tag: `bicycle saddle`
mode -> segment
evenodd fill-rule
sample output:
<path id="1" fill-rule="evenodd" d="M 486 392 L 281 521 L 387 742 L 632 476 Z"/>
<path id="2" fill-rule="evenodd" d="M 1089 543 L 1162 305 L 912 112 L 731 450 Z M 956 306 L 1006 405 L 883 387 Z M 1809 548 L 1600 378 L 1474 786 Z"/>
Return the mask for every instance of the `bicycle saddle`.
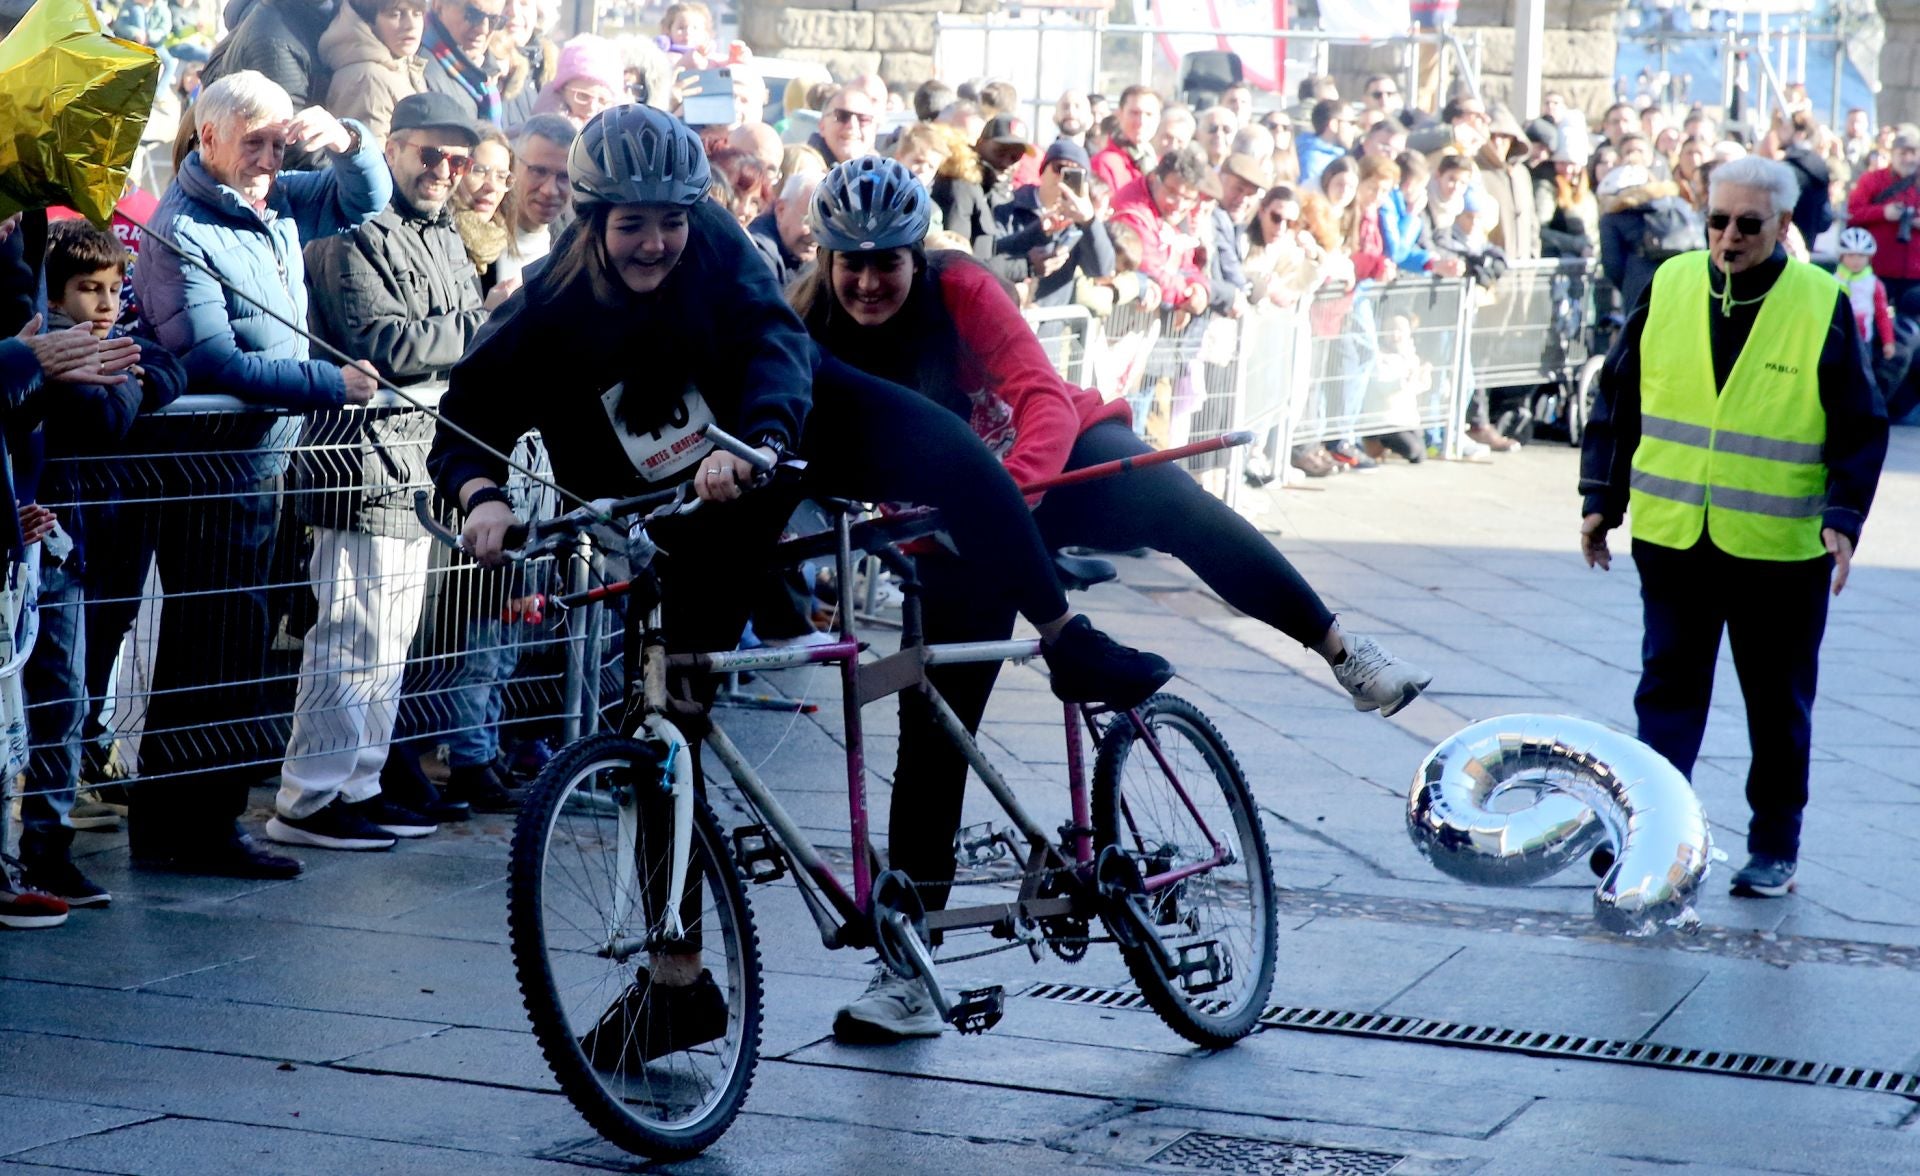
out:
<path id="1" fill-rule="evenodd" d="M 1055 552 L 1054 559 L 1056 573 L 1063 587 L 1068 591 L 1083 590 L 1118 578 L 1117 568 L 1111 563 L 1103 559 L 1068 554 L 1064 552 Z"/>

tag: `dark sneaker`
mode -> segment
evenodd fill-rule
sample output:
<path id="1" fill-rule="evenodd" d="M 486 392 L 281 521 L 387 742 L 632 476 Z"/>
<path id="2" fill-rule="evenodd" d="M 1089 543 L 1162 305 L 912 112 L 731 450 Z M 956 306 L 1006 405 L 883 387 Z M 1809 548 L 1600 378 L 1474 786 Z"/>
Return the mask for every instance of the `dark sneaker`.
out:
<path id="1" fill-rule="evenodd" d="M 418 838 L 428 836 L 438 830 L 438 824 L 421 814 L 387 799 L 384 795 L 376 795 L 368 800 L 344 806 L 368 823 L 385 832 L 401 838 Z"/>
<path id="2" fill-rule="evenodd" d="M 1042 653 L 1049 669 L 1052 692 L 1066 702 L 1098 702 L 1123 711 L 1141 704 L 1174 676 L 1171 664 L 1157 655 L 1123 646 L 1095 627 L 1083 614 L 1073 617 L 1057 639 L 1043 645 Z"/>
<path id="3" fill-rule="evenodd" d="M 253 837 L 236 831 L 231 836 L 209 842 L 192 844 L 161 852 L 143 849 L 133 855 L 134 864 L 141 867 L 190 874 L 264 880 L 284 880 L 298 877 L 303 871 L 303 865 L 297 860 L 275 852 Z"/>
<path id="4" fill-rule="evenodd" d="M 498 813 L 517 811 L 518 801 L 491 764 L 452 767 L 445 794 L 452 800 L 468 804 L 472 811 Z"/>
<path id="5" fill-rule="evenodd" d="M 0 928 L 17 929 L 45 929 L 59 926 L 67 921 L 69 906 L 62 899 L 16 881 L 12 872 L 15 859 L 0 856 Z"/>
<path id="6" fill-rule="evenodd" d="M 61 858 L 47 861 L 31 861 L 23 864 L 22 880 L 27 887 L 54 896 L 73 908 L 103 908 L 109 906 L 112 900 L 110 893 L 90 880 L 68 859 Z"/>
<path id="7" fill-rule="evenodd" d="M 271 840 L 285 844 L 353 851 L 390 850 L 396 843 L 396 837 L 368 820 L 358 807 L 336 800 L 307 817 L 295 818 L 277 814 L 266 823 L 265 832 Z"/>
<path id="8" fill-rule="evenodd" d="M 1796 866 L 1796 860 L 1753 853 L 1744 867 L 1734 875 L 1731 886 L 1731 894 L 1743 897 L 1783 897 L 1793 889 Z"/>
<path id="9" fill-rule="evenodd" d="M 729 1020 L 726 999 L 707 969 L 693 985 L 676 987 L 653 984 L 646 968 L 639 968 L 633 984 L 605 1011 L 597 1025 L 578 1041 L 590 1064 L 601 1070 L 638 1069 L 648 1061 L 724 1037 Z"/>
<path id="10" fill-rule="evenodd" d="M 1365 454 L 1357 445 L 1350 441 L 1339 441 L 1327 446 L 1327 451 L 1334 462 L 1350 470 L 1365 471 L 1376 469 L 1379 463 Z"/>

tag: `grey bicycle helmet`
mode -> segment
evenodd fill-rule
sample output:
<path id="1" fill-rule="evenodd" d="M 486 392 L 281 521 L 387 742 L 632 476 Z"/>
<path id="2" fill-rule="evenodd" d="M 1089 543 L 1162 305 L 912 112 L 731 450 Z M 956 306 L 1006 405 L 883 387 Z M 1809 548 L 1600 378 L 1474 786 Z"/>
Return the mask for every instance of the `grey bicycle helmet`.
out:
<path id="1" fill-rule="evenodd" d="M 931 224 L 930 198 L 921 183 L 901 164 L 891 158 L 869 156 L 836 165 L 818 185 L 810 207 L 809 218 L 813 238 L 819 247 L 836 252 L 870 252 L 920 244 L 926 238 Z"/>
<path id="2" fill-rule="evenodd" d="M 568 172 L 577 207 L 604 204 L 663 204 L 690 207 L 707 196 L 710 184 L 709 166 L 699 135 L 675 117 L 647 105 L 633 104 L 610 108 L 595 116 L 575 139 L 569 151 Z"/>

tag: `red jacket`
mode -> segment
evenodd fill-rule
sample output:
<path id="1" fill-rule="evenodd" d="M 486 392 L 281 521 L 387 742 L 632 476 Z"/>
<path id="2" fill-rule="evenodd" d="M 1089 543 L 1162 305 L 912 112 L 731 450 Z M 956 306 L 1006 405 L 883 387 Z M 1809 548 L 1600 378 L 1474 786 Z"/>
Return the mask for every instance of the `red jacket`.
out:
<path id="1" fill-rule="evenodd" d="M 1920 232 L 1910 233 L 1910 240 L 1904 244 L 1898 241 L 1899 222 L 1885 219 L 1884 206 L 1896 202 L 1914 209 L 1916 216 L 1920 218 L 1920 182 L 1912 183 L 1894 202 L 1881 195 L 1899 179 L 1891 169 L 1878 169 L 1860 177 L 1848 202 L 1847 224 L 1864 228 L 1875 238 L 1877 250 L 1872 260 L 1872 269 L 1879 277 L 1907 280 L 1920 279 Z"/>
<path id="2" fill-rule="evenodd" d="M 1123 224 L 1133 229 L 1140 238 L 1142 256 L 1140 270 L 1162 289 L 1164 305 L 1171 307 L 1187 302 L 1196 290 L 1205 296 L 1209 290 L 1204 266 L 1195 263 L 1196 238 L 1167 223 L 1153 201 L 1148 180 L 1144 177 L 1115 192 L 1109 225 Z"/>
<path id="3" fill-rule="evenodd" d="M 955 264 L 936 271 L 942 300 L 963 346 L 957 386 L 970 391 L 972 429 L 999 459 L 1017 484 L 1027 485 L 1062 473 L 1076 438 L 1093 424 L 1108 420 L 1131 421 L 1126 401 L 1105 402 L 1097 391 L 1067 384 L 1055 371 L 1036 335 L 991 272 L 975 264 Z"/>
<path id="4" fill-rule="evenodd" d="M 1093 172 L 1108 184 L 1112 192 L 1117 193 L 1130 184 L 1142 178 L 1143 173 L 1132 157 L 1119 145 L 1110 141 L 1107 146 L 1092 156 L 1091 165 Z"/>

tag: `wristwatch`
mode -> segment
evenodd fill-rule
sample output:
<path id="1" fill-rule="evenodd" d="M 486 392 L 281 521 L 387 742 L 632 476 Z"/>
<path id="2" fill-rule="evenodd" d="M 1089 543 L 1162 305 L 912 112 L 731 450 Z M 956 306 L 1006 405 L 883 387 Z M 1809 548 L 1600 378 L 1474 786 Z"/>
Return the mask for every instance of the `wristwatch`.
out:
<path id="1" fill-rule="evenodd" d="M 349 122 L 342 120 L 341 125 L 348 135 L 349 141 L 348 146 L 337 154 L 343 155 L 354 155 L 360 150 L 362 143 L 360 132 Z"/>
<path id="2" fill-rule="evenodd" d="M 512 507 L 512 502 L 506 491 L 497 486 L 488 486 L 475 491 L 469 495 L 463 509 L 465 513 L 470 514 L 480 505 L 490 502 L 498 502 Z"/>

